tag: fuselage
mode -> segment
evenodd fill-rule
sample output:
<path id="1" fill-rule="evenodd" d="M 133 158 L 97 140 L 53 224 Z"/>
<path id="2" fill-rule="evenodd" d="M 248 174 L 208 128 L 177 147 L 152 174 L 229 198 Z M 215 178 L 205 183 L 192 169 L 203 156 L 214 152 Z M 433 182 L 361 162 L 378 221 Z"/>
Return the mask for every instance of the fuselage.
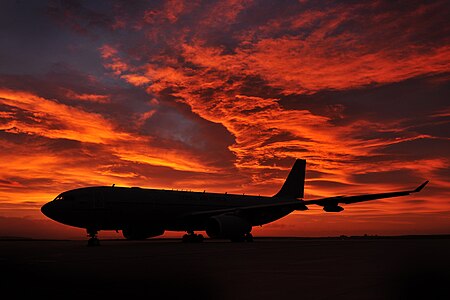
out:
<path id="1" fill-rule="evenodd" d="M 64 192 L 53 200 L 42 207 L 42 212 L 54 220 L 67 225 L 83 228 L 99 230 L 122 230 L 130 228 L 145 228 L 157 230 L 183 231 L 190 230 L 205 230 L 207 219 L 196 219 L 194 223 L 187 217 L 191 214 L 208 211 L 245 207 L 256 205 L 273 204 L 281 200 L 271 197 L 242 195 L 222 193 L 190 192 L 186 191 L 150 189 L 100 186 L 76 189 Z M 252 215 L 248 220 L 252 226 L 261 225 L 274 221 L 290 213 L 293 209 L 274 209 L 269 213 Z"/>

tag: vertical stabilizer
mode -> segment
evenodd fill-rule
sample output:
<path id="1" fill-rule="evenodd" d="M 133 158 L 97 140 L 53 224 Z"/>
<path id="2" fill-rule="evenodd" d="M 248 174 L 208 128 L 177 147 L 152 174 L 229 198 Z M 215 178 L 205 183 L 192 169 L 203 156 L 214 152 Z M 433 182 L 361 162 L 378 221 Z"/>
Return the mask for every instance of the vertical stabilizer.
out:
<path id="1" fill-rule="evenodd" d="M 306 166 L 306 160 L 302 159 L 297 159 L 294 164 L 288 176 L 280 190 L 274 197 L 287 198 L 304 198 L 304 185 Z"/>

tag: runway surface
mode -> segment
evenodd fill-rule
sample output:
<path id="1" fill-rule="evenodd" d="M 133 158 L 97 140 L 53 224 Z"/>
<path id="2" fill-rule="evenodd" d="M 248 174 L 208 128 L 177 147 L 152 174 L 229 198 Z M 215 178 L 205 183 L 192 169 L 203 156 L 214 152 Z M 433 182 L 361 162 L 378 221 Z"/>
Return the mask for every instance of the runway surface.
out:
<path id="1" fill-rule="evenodd" d="M 144 241 L 104 240 L 99 247 L 86 247 L 86 241 L 0 241 L 1 294 L 16 298 L 42 296 L 53 299 L 107 298 L 114 295 L 114 299 L 144 297 L 151 299 L 450 299 L 448 288 L 450 280 L 450 238 L 434 239 L 430 238 L 408 239 L 307 239 L 255 239 L 255 243 L 236 243 L 208 240 L 200 244 L 184 244 L 177 240 L 148 240 Z"/>

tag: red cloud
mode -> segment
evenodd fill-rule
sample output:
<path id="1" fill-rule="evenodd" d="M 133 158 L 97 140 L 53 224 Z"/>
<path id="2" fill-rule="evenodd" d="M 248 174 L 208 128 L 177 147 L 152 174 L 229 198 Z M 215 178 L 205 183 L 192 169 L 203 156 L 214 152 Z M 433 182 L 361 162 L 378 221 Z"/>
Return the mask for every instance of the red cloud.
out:
<path id="1" fill-rule="evenodd" d="M 367 96 L 374 89 L 427 77 L 424 87 L 433 97 L 448 80 L 450 69 L 450 51 L 445 2 L 396 4 L 384 0 L 367 3 L 299 2 L 279 3 L 229 0 L 210 3 L 183 1 L 143 4 L 136 8 L 116 4 L 113 18 L 82 7 L 77 12 L 67 12 L 69 19 L 65 23 L 79 32 L 93 31 L 95 36 L 105 28 L 97 54 L 109 76 L 101 77 L 87 89 L 57 87 L 62 99 L 78 100 L 78 105 L 105 107 L 117 110 L 104 113 L 70 105 L 44 93 L 14 88 L 0 90 L 0 129 L 10 139 L 2 145 L 0 196 L 24 208 L 28 206 L 13 199 L 17 196 L 37 202 L 52 195 L 43 189 L 12 191 L 35 178 L 55 179 L 57 189 L 62 190 L 73 184 L 114 182 L 118 184 L 167 187 L 176 182 L 188 188 L 206 186 L 214 190 L 272 195 L 282 182 L 294 158 L 302 157 L 308 160 L 307 196 L 311 198 L 340 194 L 378 192 L 404 187 L 406 178 L 413 180 L 431 179 L 431 183 L 414 207 L 419 212 L 425 214 L 447 210 L 449 180 L 443 175 L 449 161 L 443 150 L 415 156 L 421 149 L 398 150 L 422 141 L 442 146 L 448 139 L 436 131 L 447 124 L 448 109 L 441 104 L 424 112 L 400 91 L 390 98 L 393 104 L 401 100 L 413 113 L 397 114 L 395 119 L 381 115 L 390 109 L 366 112 L 357 108 L 360 103 L 366 103 L 365 110 L 375 109 L 380 98 Z M 370 225 L 370 217 L 401 213 L 412 208 L 409 202 L 386 201 L 354 207 L 348 216 Z M 138 101 L 127 93 L 115 98 L 114 92 L 94 89 L 103 80 L 141 92 Z M 51 145 L 62 140 L 74 142 L 80 149 L 54 151 Z M 301 233 L 294 214 L 284 223 L 292 234 Z M 28 137 L 36 151 L 18 145 L 12 137 Z M 432 231 L 433 226 L 416 214 L 404 219 L 408 222 L 419 221 Z M 387 218 L 381 229 L 392 234 L 395 220 Z M 206 126 L 221 128 L 189 141 Z M 160 169 L 170 172 L 163 180 Z M 402 228 L 410 233 L 414 229 L 406 225 Z M 343 101 L 354 94 L 357 100 Z M 376 183 L 367 190 L 367 181 Z M 120 111 L 127 105 L 131 112 Z M 25 174 L 23 178 L 16 178 L 15 174 Z M 153 99 L 151 108 L 147 99 Z"/>

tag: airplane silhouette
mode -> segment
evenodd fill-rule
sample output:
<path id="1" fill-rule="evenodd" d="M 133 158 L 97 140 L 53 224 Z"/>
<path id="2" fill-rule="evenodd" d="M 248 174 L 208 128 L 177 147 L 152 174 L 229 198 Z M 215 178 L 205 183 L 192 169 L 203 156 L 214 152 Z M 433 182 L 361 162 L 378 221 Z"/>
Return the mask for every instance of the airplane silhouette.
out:
<path id="1" fill-rule="evenodd" d="M 234 241 L 254 241 L 251 232 L 253 226 L 257 226 L 269 223 L 279 219 L 296 210 L 308 210 L 308 206 L 313 204 L 321 206 L 325 212 L 339 212 L 345 209 L 338 204 L 349 204 L 378 199 L 402 196 L 421 191 L 429 181 L 412 190 L 350 196 L 340 196 L 309 200 L 301 200 L 304 196 L 304 185 L 306 165 L 306 160 L 297 159 L 279 192 L 271 197 L 263 196 L 165 190 L 108 186 L 78 188 L 61 193 L 53 200 L 43 205 L 41 210 L 44 215 L 58 222 L 72 226 L 86 229 L 89 237 L 88 246 L 100 245 L 97 236 L 99 230 L 121 230 L 124 237 L 131 240 L 138 240 L 161 235 L 166 231 L 184 231 L 188 233 L 183 236 L 183 242 L 203 242 L 203 235 L 193 233 L 197 231 L 205 231 L 210 238 L 225 238 Z"/>

